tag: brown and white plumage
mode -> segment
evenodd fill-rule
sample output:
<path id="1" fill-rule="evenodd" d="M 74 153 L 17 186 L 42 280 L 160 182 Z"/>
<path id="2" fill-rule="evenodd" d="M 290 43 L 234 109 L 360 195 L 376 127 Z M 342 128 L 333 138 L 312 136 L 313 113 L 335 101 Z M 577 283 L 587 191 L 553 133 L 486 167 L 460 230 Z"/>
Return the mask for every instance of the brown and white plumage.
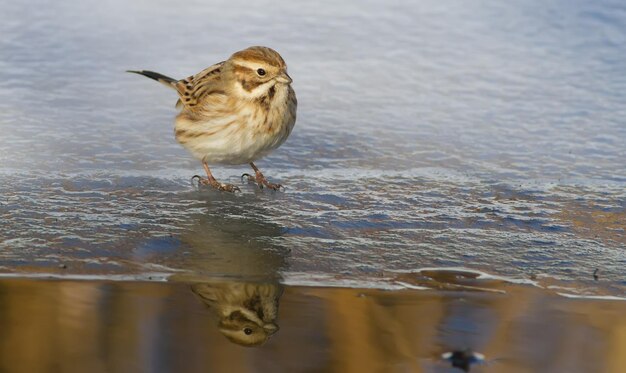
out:
<path id="1" fill-rule="evenodd" d="M 261 187 L 266 186 L 277 190 L 280 186 L 267 181 L 252 162 L 267 155 L 285 142 L 295 125 L 297 102 L 285 62 L 277 52 L 270 48 L 255 46 L 235 53 L 227 60 L 208 67 L 197 74 L 181 80 L 176 80 L 152 71 L 131 71 L 156 80 L 176 90 L 179 96 L 176 106 L 181 110 L 175 121 L 175 138 L 198 159 L 202 161 L 208 178 L 201 181 L 218 189 L 232 191 L 237 188 L 216 182 L 208 168 L 208 164 L 239 164 L 250 163 L 257 175 L 252 180 L 258 182 Z"/>
<path id="2" fill-rule="evenodd" d="M 255 283 L 228 281 L 216 281 L 207 283 L 199 283 L 192 285 L 192 291 L 214 312 L 218 319 L 218 328 L 223 335 L 233 342 L 245 346 L 257 346 L 266 342 L 279 328 L 276 322 L 278 314 L 279 299 L 282 294 L 282 289 L 278 283 Z"/>

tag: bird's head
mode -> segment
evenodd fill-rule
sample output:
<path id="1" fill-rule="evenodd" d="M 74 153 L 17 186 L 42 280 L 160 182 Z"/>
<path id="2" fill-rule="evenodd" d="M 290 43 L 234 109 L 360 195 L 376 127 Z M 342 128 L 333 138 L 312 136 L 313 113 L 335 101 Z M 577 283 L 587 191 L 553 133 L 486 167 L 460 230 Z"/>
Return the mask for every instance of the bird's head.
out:
<path id="1" fill-rule="evenodd" d="M 244 311 L 235 311 L 219 322 L 219 329 L 221 333 L 231 341 L 237 344 L 248 347 L 261 345 L 267 341 L 279 328 L 274 322 L 264 322 L 256 317 L 250 315 Z"/>
<path id="2" fill-rule="evenodd" d="M 235 53 L 227 60 L 224 66 L 224 71 L 225 77 L 233 93 L 242 98 L 256 99 L 266 95 L 272 96 L 276 89 L 286 88 L 293 81 L 287 72 L 287 66 L 285 62 L 278 52 L 270 48 L 259 46 L 253 46 Z"/>

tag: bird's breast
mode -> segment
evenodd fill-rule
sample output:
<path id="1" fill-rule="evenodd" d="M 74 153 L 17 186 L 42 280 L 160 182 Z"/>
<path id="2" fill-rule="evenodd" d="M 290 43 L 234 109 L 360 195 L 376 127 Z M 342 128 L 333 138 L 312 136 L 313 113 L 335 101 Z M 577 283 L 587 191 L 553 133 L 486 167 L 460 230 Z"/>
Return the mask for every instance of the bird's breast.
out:
<path id="1" fill-rule="evenodd" d="M 293 101 L 289 92 L 286 88 L 284 93 L 277 91 L 269 102 L 260 102 L 256 100 L 229 100 L 228 105 L 224 107 L 207 108 L 201 115 L 190 116 L 182 113 L 176 118 L 175 138 L 198 158 L 211 163 L 241 164 L 253 161 L 266 155 L 281 145 L 288 137 L 295 123 L 295 95 Z"/>

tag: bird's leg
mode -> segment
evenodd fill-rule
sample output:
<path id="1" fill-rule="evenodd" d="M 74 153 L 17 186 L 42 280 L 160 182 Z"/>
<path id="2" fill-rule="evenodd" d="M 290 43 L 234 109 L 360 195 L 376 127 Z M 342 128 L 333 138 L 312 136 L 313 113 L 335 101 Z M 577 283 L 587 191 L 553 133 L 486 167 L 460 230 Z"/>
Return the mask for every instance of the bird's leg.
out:
<path id="1" fill-rule="evenodd" d="M 282 185 L 278 184 L 270 183 L 252 161 L 250 165 L 255 172 L 255 176 L 250 175 L 246 173 L 242 175 L 242 178 L 247 176 L 249 182 L 255 183 L 262 189 L 264 186 L 275 191 L 281 188 L 285 189 Z"/>
<path id="2" fill-rule="evenodd" d="M 200 185 L 207 185 L 212 187 L 218 190 L 223 191 L 231 192 L 240 191 L 238 187 L 231 184 L 223 184 L 218 182 L 213 176 L 206 162 L 203 162 L 203 166 L 207 175 L 206 179 L 202 178 L 198 175 L 194 175 L 191 180 L 197 178 Z"/>

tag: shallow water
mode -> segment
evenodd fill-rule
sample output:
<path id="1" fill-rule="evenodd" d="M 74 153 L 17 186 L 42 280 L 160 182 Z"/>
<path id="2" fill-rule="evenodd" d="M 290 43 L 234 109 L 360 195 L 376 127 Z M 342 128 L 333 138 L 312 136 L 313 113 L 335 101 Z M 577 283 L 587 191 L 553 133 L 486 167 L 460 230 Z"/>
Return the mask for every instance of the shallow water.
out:
<path id="1" fill-rule="evenodd" d="M 279 328 L 257 348 L 244 347 L 225 338 L 216 309 L 223 304 L 203 301 L 208 296 L 217 299 L 236 299 L 231 303 L 243 307 L 241 287 L 219 280 L 192 286 L 186 283 L 175 283 L 0 280 L 0 371 L 8 372 L 323 372 L 462 372 L 440 358 L 445 351 L 470 349 L 485 356 L 483 363 L 470 365 L 470 372 L 620 372 L 626 363 L 623 352 L 626 341 L 626 302 L 565 299 L 532 287 L 499 283 L 479 284 L 484 291 L 385 291 L 369 289 L 300 287 L 281 287 L 276 283 L 270 301 L 278 304 L 278 316 L 271 321 Z M 272 283 L 247 283 L 249 289 L 267 288 Z"/>
<path id="2" fill-rule="evenodd" d="M 338 283 L 385 287 L 384 279 L 421 268 L 463 266 L 513 278 L 549 278 L 582 294 L 625 294 L 626 236 L 626 7 L 622 1 L 482 2 L 469 5 L 447 1 L 399 2 L 331 2 L 311 4 L 256 2 L 252 5 L 191 1 L 181 4 L 113 1 L 15 2 L 0 0 L 3 17 L 0 32 L 0 271 L 22 275 L 47 274 L 82 276 L 161 278 L 182 271 L 198 275 L 250 277 L 279 272 L 287 283 L 321 285 Z M 292 136 L 282 148 L 257 164 L 269 178 L 288 186 L 285 193 L 260 192 L 249 186 L 236 196 L 192 189 L 188 179 L 202 169 L 173 139 L 174 95 L 152 81 L 123 73 L 127 69 L 145 68 L 182 78 L 224 58 L 234 51 L 256 43 L 274 47 L 286 58 L 299 100 L 298 121 Z M 234 182 L 247 168 L 214 168 L 219 179 Z"/>

